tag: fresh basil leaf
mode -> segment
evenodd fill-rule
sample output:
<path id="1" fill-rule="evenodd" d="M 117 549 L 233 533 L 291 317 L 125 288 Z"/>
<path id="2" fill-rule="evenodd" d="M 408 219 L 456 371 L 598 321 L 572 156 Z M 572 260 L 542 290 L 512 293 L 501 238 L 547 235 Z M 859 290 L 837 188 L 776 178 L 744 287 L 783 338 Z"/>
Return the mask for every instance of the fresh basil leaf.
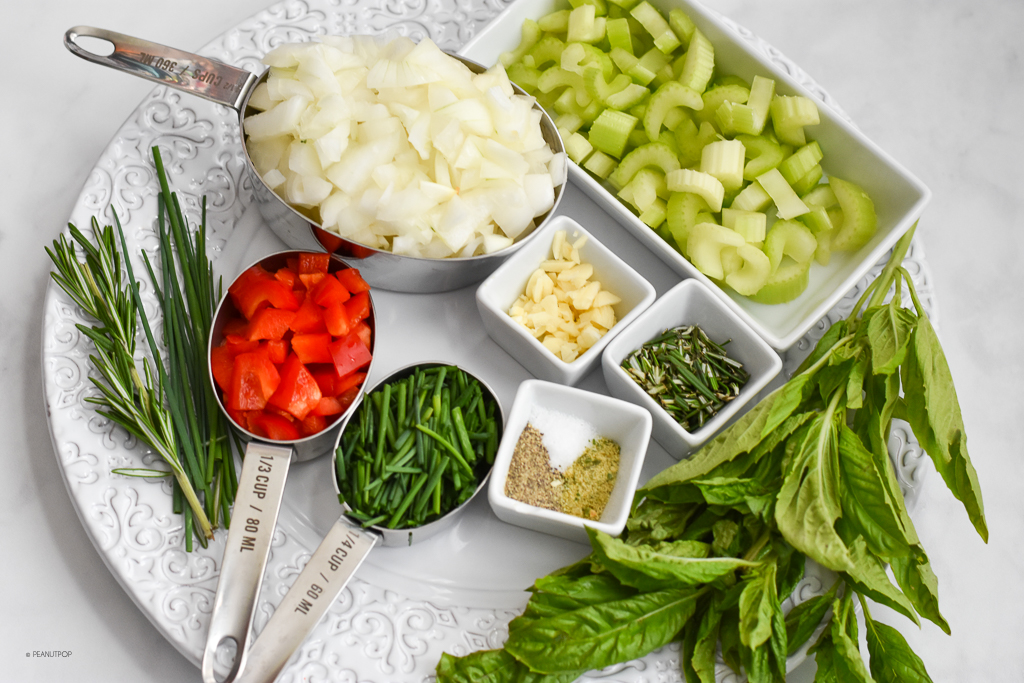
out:
<path id="1" fill-rule="evenodd" d="M 684 532 L 690 519 L 699 510 L 699 504 L 672 504 L 652 498 L 645 498 L 633 511 L 626 523 L 626 541 L 632 545 L 674 539 Z"/>
<path id="2" fill-rule="evenodd" d="M 486 650 L 472 653 L 462 658 L 443 653 L 436 669 L 436 683 L 570 683 L 583 674 L 583 670 L 550 675 L 531 672 L 528 668 L 504 650 Z"/>
<path id="3" fill-rule="evenodd" d="M 771 469 L 782 463 L 780 462 L 765 463 L 764 456 L 769 454 L 782 444 L 798 429 L 815 415 L 815 411 L 805 411 L 796 414 L 792 414 L 772 429 L 765 435 L 763 439 L 751 452 L 752 458 L 762 466 L 761 471 L 763 472 L 765 468 Z"/>
<path id="4" fill-rule="evenodd" d="M 783 540 L 777 537 L 773 537 L 772 542 L 773 549 L 777 556 L 777 569 L 776 587 L 777 595 L 785 597 L 793 593 L 797 586 L 804 576 L 806 565 L 806 557 Z"/>
<path id="5" fill-rule="evenodd" d="M 776 594 L 773 601 L 772 620 L 772 632 L 768 642 L 770 657 L 770 664 L 776 681 L 785 681 L 786 677 L 788 650 L 788 636 L 785 622 L 785 618 L 778 595 Z"/>
<path id="6" fill-rule="evenodd" d="M 823 402 L 828 403 L 836 391 L 847 386 L 852 369 L 857 359 L 849 358 L 826 366 L 819 370 L 817 374 L 817 386 L 819 394 Z"/>
<path id="7" fill-rule="evenodd" d="M 695 640 L 690 661 L 691 667 L 701 683 L 715 683 L 716 679 L 715 669 L 716 661 L 716 651 L 722 617 L 719 599 L 712 599 L 704 612 L 698 627 L 695 632 Z"/>
<path id="8" fill-rule="evenodd" d="M 767 645 L 750 649 L 745 647 L 740 651 L 743 655 L 743 665 L 746 671 L 748 683 L 778 683 L 775 678 L 770 663 L 770 653 Z"/>
<path id="9" fill-rule="evenodd" d="M 913 330 L 917 322 L 917 316 L 908 310 L 903 308 L 893 299 L 887 304 L 866 311 L 862 320 L 866 321 L 867 336 L 871 355 L 872 374 L 891 374 L 896 371 L 905 358 Z"/>
<path id="10" fill-rule="evenodd" d="M 793 655 L 810 638 L 821 623 L 828 611 L 834 599 L 839 584 L 838 580 L 826 594 L 813 597 L 797 605 L 786 615 L 785 622 L 787 634 L 787 655 Z"/>
<path id="11" fill-rule="evenodd" d="M 625 599 L 636 594 L 636 590 L 622 584 L 613 576 L 605 573 L 578 577 L 563 575 L 551 575 L 538 580 L 531 589 L 532 594 L 523 614 L 512 620 L 509 625 L 510 632 L 523 627 L 533 621 L 576 610 L 586 606 Z"/>
<path id="12" fill-rule="evenodd" d="M 711 546 L 711 551 L 715 556 L 724 557 L 728 557 L 737 555 L 739 551 L 740 541 L 740 527 L 738 523 L 732 520 L 726 519 L 721 519 L 712 526 L 713 540 Z"/>
<path id="13" fill-rule="evenodd" d="M 865 612 L 866 636 L 870 662 L 870 672 L 876 683 L 932 683 L 921 659 L 914 653 L 905 639 L 897 630 L 886 624 L 875 621 Z"/>
<path id="14" fill-rule="evenodd" d="M 692 541 L 664 542 L 654 546 L 632 546 L 607 534 L 588 527 L 587 531 L 599 564 L 623 583 L 643 591 L 649 591 L 681 586 L 696 586 L 714 581 L 743 567 L 755 567 L 756 563 L 734 558 L 707 558 L 708 545 Z"/>
<path id="15" fill-rule="evenodd" d="M 891 561 L 891 567 L 897 583 L 920 615 L 938 625 L 947 635 L 951 633 L 949 625 L 939 611 L 937 578 L 931 569 L 928 559 L 923 549 L 918 545 L 913 545 L 909 557 L 895 559 Z"/>
<path id="16" fill-rule="evenodd" d="M 770 395 L 772 402 L 770 411 L 760 433 L 761 440 L 766 438 L 788 419 L 801 406 L 805 403 L 812 392 L 817 378 L 815 373 L 796 374 L 785 384 Z"/>
<path id="17" fill-rule="evenodd" d="M 870 551 L 881 558 L 906 557 L 909 553 L 909 542 L 905 535 L 896 502 L 890 498 L 882 473 L 878 471 L 872 453 L 866 449 L 857 434 L 845 425 L 841 425 L 839 435 L 839 463 L 844 485 L 841 489 L 841 495 L 843 518 L 855 528 L 864 538 Z"/>
<path id="18" fill-rule="evenodd" d="M 980 536 L 987 542 L 988 533 L 979 481 L 967 451 L 963 421 L 951 374 L 938 338 L 928 318 L 922 315 L 912 335 L 909 350 L 901 369 L 907 418 L 922 448 L 928 453 L 946 484 L 955 497 L 963 503 L 970 519 Z"/>
<path id="19" fill-rule="evenodd" d="M 744 585 L 739 601 L 740 627 L 740 636 L 742 644 L 749 648 L 757 648 L 767 641 L 771 635 L 774 604 L 778 602 L 775 583 L 776 577 L 776 566 L 774 562 L 770 562 L 755 570 L 748 573 L 748 577 L 743 581 Z"/>
<path id="20" fill-rule="evenodd" d="M 805 370 L 813 365 L 827 353 L 831 350 L 834 345 L 845 335 L 848 327 L 848 320 L 842 319 L 831 325 L 808 356 L 797 369 L 796 374 L 802 373 Z"/>
<path id="21" fill-rule="evenodd" d="M 699 540 L 704 538 L 711 534 L 715 523 L 716 523 L 725 516 L 724 508 L 716 507 L 706 507 L 688 526 L 684 533 L 679 537 L 683 540 Z"/>
<path id="22" fill-rule="evenodd" d="M 797 549 L 824 566 L 837 571 L 852 568 L 852 561 L 845 545 L 835 529 L 834 524 L 841 514 L 836 484 L 838 446 L 834 421 L 826 415 L 817 415 L 791 439 L 793 454 L 777 499 L 775 517 L 779 530 L 787 541 Z"/>
<path id="23" fill-rule="evenodd" d="M 684 679 L 688 683 L 701 683 L 699 676 L 693 666 L 693 662 L 699 624 L 696 620 L 692 619 L 685 624 L 680 641 L 680 666 Z M 698 606 L 697 613 L 701 611 L 700 605 Z"/>
<path id="24" fill-rule="evenodd" d="M 850 368 L 845 391 L 847 398 L 847 407 L 851 409 L 856 409 L 862 407 L 863 403 L 863 389 L 864 381 L 869 369 L 869 361 L 865 358 L 860 358 L 854 360 Z"/>
<path id="25" fill-rule="evenodd" d="M 874 683 L 861 656 L 856 634 L 850 634 L 840 620 L 833 619 L 831 629 L 832 642 L 834 647 L 833 664 L 836 672 L 837 680 L 841 683 Z"/>
<path id="26" fill-rule="evenodd" d="M 739 613 L 737 605 L 726 608 L 723 604 L 723 610 L 719 628 L 719 635 L 721 643 L 721 649 L 723 660 L 733 671 L 739 674 L 742 664 L 740 652 L 742 648 L 739 630 Z"/>
<path id="27" fill-rule="evenodd" d="M 920 621 L 909 599 L 895 586 L 889 580 L 884 563 L 870 552 L 863 537 L 859 535 L 848 544 L 853 567 L 844 573 L 844 578 L 860 593 L 869 598 L 905 615 L 920 627 Z"/>
<path id="28" fill-rule="evenodd" d="M 748 499 L 762 497 L 772 492 L 763 481 L 752 479 L 745 479 L 714 477 L 703 479 L 697 479 L 692 482 L 701 492 L 706 502 L 711 505 L 723 505 L 733 507 L 744 505 Z"/>
<path id="29" fill-rule="evenodd" d="M 637 595 L 627 599 L 586 607 L 559 615 L 537 620 L 510 634 L 505 649 L 535 672 L 550 673 L 595 669 L 642 657 L 673 640 L 694 612 L 698 592 L 691 589 L 672 589 Z"/>
<path id="30" fill-rule="evenodd" d="M 838 677 L 835 665 L 836 656 L 834 644 L 830 636 L 827 639 L 821 640 L 816 644 L 817 650 L 815 651 L 816 669 L 814 683 L 839 683 Z"/>

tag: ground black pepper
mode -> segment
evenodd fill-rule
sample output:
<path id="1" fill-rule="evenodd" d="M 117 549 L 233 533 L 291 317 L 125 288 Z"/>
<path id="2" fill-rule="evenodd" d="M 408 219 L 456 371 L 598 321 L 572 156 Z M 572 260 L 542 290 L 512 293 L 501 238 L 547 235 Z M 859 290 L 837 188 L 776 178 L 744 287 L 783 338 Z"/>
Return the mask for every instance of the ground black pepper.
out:
<path id="1" fill-rule="evenodd" d="M 515 500 L 535 506 L 555 511 L 561 511 L 561 487 L 563 475 L 550 465 L 550 457 L 543 443 L 541 433 L 528 423 L 521 434 L 515 446 L 509 468 L 505 486 L 505 495 Z"/>

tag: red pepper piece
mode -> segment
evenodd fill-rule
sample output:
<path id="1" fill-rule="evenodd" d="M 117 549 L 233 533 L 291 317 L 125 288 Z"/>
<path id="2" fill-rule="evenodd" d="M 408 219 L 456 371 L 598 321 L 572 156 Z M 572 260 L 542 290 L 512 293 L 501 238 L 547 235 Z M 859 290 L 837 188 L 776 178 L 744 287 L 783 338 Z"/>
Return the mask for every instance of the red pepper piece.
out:
<path id="1" fill-rule="evenodd" d="M 299 255 L 298 270 L 299 275 L 305 274 L 320 273 L 327 274 L 330 261 L 330 255 L 326 253 L 303 253 Z"/>
<path id="2" fill-rule="evenodd" d="M 333 303 L 323 309 L 323 318 L 327 331 L 332 335 L 336 337 L 343 337 L 349 334 L 352 324 L 347 309 L 347 303 Z"/>
<path id="3" fill-rule="evenodd" d="M 245 340 L 234 344 L 229 337 L 219 346 L 211 350 L 211 368 L 214 379 L 218 386 L 225 391 L 229 389 L 234 368 L 234 358 L 241 353 L 254 351 L 259 348 L 259 342 Z"/>
<path id="4" fill-rule="evenodd" d="M 309 414 L 306 418 L 302 420 L 299 426 L 300 433 L 304 436 L 310 436 L 326 429 L 327 421 L 324 416 Z"/>
<path id="5" fill-rule="evenodd" d="M 371 352 L 358 335 L 351 334 L 330 344 L 330 352 L 339 377 L 343 377 L 368 365 L 372 358 Z"/>
<path id="6" fill-rule="evenodd" d="M 370 314 L 370 302 L 369 295 L 366 291 L 355 294 L 345 304 L 345 308 L 349 318 L 350 324 L 354 324 L 368 318 Z"/>
<path id="7" fill-rule="evenodd" d="M 353 387 L 357 388 L 361 386 L 367 375 L 365 372 L 353 372 L 347 376 L 336 381 L 334 387 L 336 391 L 336 395 L 340 395 Z"/>
<path id="8" fill-rule="evenodd" d="M 270 279 L 257 281 L 246 287 L 231 293 L 232 299 L 237 309 L 247 320 L 251 320 L 258 310 L 268 305 L 283 310 L 295 311 L 300 307 L 300 303 L 291 289 L 279 281 L 271 277 Z"/>
<path id="9" fill-rule="evenodd" d="M 370 287 L 361 276 L 358 269 L 353 268 L 349 268 L 335 273 L 339 280 L 352 295 L 359 293 L 369 291 Z"/>
<path id="10" fill-rule="evenodd" d="M 313 302 L 311 298 L 307 297 L 296 313 L 290 324 L 290 328 L 297 333 L 301 334 L 312 333 L 321 333 L 327 331 L 323 316 L 323 310 Z"/>
<path id="11" fill-rule="evenodd" d="M 290 345 L 287 340 L 282 339 L 278 340 L 271 340 L 267 341 L 262 344 L 266 349 L 270 360 L 277 365 L 284 363 L 288 356 L 290 349 Z"/>
<path id="12" fill-rule="evenodd" d="M 235 357 L 231 382 L 227 394 L 228 407 L 234 410 L 262 410 L 279 385 L 280 377 L 278 370 L 270 360 L 265 350 L 259 349 L 255 351 L 239 354 Z"/>
<path id="13" fill-rule="evenodd" d="M 284 310 L 270 307 L 266 307 L 257 311 L 250 321 L 248 328 L 248 340 L 280 340 L 289 329 L 289 325 L 296 315 L 295 311 Z"/>
<path id="14" fill-rule="evenodd" d="M 372 348 L 372 329 L 364 322 L 357 322 L 353 327 L 352 333 L 357 335 L 362 341 L 367 348 Z"/>
<path id="15" fill-rule="evenodd" d="M 338 379 L 337 375 L 334 369 L 333 364 L 329 366 L 314 364 L 307 364 L 307 369 L 309 369 L 320 389 L 322 396 L 336 396 L 340 392 L 335 389 Z"/>
<path id="16" fill-rule="evenodd" d="M 297 440 L 302 436 L 297 426 L 287 419 L 275 414 L 265 412 L 258 413 L 254 420 L 254 426 L 263 432 L 260 435 L 273 440 L 286 441 Z"/>
<path id="17" fill-rule="evenodd" d="M 272 274 L 257 263 L 239 275 L 229 287 L 228 293 L 234 295 L 261 281 L 274 279 Z"/>
<path id="18" fill-rule="evenodd" d="M 242 337 L 247 339 L 248 334 L 247 331 L 248 322 L 242 318 L 233 317 L 224 324 L 222 331 L 225 338 L 232 337 Z"/>
<path id="19" fill-rule="evenodd" d="M 316 407 L 310 413 L 310 415 L 321 416 L 331 416 L 339 414 L 343 412 L 345 408 L 337 397 L 323 396 Z"/>
<path id="20" fill-rule="evenodd" d="M 291 342 L 292 351 L 296 354 L 302 363 L 334 363 L 330 349 L 331 335 L 327 333 L 316 333 L 314 334 L 297 334 L 292 337 Z"/>
<path id="21" fill-rule="evenodd" d="M 274 278 L 286 285 L 290 289 L 294 289 L 298 280 L 298 278 L 295 272 L 287 268 L 281 268 L 274 273 Z"/>
<path id="22" fill-rule="evenodd" d="M 314 378 L 296 355 L 292 353 L 280 368 L 281 381 L 275 393 L 270 397 L 268 404 L 286 411 L 301 421 L 320 402 L 321 392 Z"/>
<path id="23" fill-rule="evenodd" d="M 304 273 L 299 275 L 298 277 L 302 287 L 307 291 L 311 291 L 328 275 L 325 273 Z"/>
<path id="24" fill-rule="evenodd" d="M 333 303 L 345 303 L 351 296 L 347 289 L 333 276 L 325 276 L 311 291 L 310 296 L 316 304 L 322 307 L 326 307 Z"/>

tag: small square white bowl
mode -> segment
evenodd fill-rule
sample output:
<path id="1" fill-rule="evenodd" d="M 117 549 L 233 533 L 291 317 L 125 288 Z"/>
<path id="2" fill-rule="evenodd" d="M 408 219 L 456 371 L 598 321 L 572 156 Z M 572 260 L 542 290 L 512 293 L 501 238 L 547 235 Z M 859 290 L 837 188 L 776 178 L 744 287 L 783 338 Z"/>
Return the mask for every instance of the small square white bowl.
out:
<path id="1" fill-rule="evenodd" d="M 675 286 L 617 336 L 607 347 L 602 358 L 602 369 L 609 392 L 614 396 L 645 408 L 653 416 L 653 436 L 673 458 L 683 458 L 712 437 L 780 372 L 783 362 L 777 353 L 701 282 L 690 278 Z M 750 378 L 742 388 L 738 397 L 731 401 L 700 429 L 692 433 L 686 430 L 636 383 L 620 365 L 628 355 L 668 329 L 696 323 L 716 344 L 731 340 L 725 348 L 728 356 L 742 363 Z"/>
<path id="2" fill-rule="evenodd" d="M 482 283 L 477 290 L 476 301 L 486 332 L 506 351 L 536 377 L 573 386 L 597 363 L 604 348 L 616 334 L 633 320 L 655 300 L 656 292 L 652 285 L 575 221 L 563 215 L 552 218 L 531 241 L 514 254 Z M 523 293 L 531 275 L 550 254 L 553 235 L 563 229 L 569 242 L 585 235 L 588 239 L 580 250 L 581 262 L 592 264 L 594 271 L 591 281 L 599 281 L 602 289 L 617 295 L 622 300 L 614 306 L 617 322 L 595 345 L 569 363 L 563 361 L 540 343 L 526 328 L 512 319 L 508 313 L 510 307 Z"/>
<path id="3" fill-rule="evenodd" d="M 510 411 L 496 456 L 488 488 L 488 500 L 498 518 L 508 523 L 583 543 L 589 543 L 586 526 L 615 536 L 621 533 L 626 523 L 645 457 L 652 429 L 651 416 L 645 409 L 612 397 L 541 380 L 528 380 L 521 383 Z M 504 492 L 510 464 L 516 444 L 535 407 L 567 414 L 594 425 L 599 436 L 613 440 L 620 446 L 620 463 L 616 483 L 601 518 L 595 521 L 530 505 L 508 497 Z"/>
<path id="4" fill-rule="evenodd" d="M 825 155 L 822 163 L 825 174 L 839 177 L 861 186 L 873 200 L 878 216 L 878 230 L 870 242 L 855 253 L 834 253 L 828 266 L 812 265 L 809 284 L 803 294 L 789 303 L 773 305 L 758 304 L 734 292 L 720 288 L 646 225 L 596 179 L 571 161 L 568 175 L 573 182 L 682 278 L 697 278 L 774 348 L 786 351 L 843 298 L 895 244 L 921 214 L 931 195 L 927 187 L 862 133 L 811 90 L 789 73 L 789 68 L 800 70 L 780 56 L 770 57 L 765 45 L 755 49 L 755 37 L 742 35 L 735 24 L 693 0 L 650 0 L 651 4 L 666 15 L 672 8 L 681 8 L 714 45 L 716 70 L 750 80 L 755 74 L 775 79 L 778 94 L 807 96 L 817 102 L 821 124 L 807 127 L 808 138 L 818 141 Z M 522 23 L 528 18 L 535 20 L 555 10 L 571 8 L 567 0 L 516 0 L 459 50 L 459 54 L 487 66 L 497 63 L 500 53 L 513 50 L 520 44 Z"/>

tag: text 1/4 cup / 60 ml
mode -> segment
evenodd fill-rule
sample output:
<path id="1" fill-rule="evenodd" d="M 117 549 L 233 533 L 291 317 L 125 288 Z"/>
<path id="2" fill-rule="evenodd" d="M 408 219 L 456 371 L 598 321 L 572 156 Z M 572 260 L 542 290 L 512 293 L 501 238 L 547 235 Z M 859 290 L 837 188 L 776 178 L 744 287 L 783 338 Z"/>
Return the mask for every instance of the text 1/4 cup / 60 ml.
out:
<path id="1" fill-rule="evenodd" d="M 486 487 L 492 466 L 488 463 L 471 496 L 455 508 L 428 522 L 418 526 L 393 529 L 378 525 L 366 527 L 346 510 L 329 531 L 279 605 L 248 653 L 245 670 L 236 679 L 237 683 L 270 683 L 275 679 L 292 655 L 317 624 L 371 550 L 378 544 L 388 547 L 402 547 L 427 539 L 452 527 L 474 498 Z M 417 371 L 447 365 L 442 362 L 416 363 L 397 370 L 362 395 L 361 400 L 366 401 L 379 387 L 407 378 Z M 493 402 L 496 422 L 496 439 L 500 441 L 505 422 L 505 415 L 494 391 L 478 377 L 462 370 L 470 378 L 480 384 L 482 400 Z M 357 411 L 347 413 L 335 445 L 335 460 L 345 432 L 354 421 Z"/>
<path id="2" fill-rule="evenodd" d="M 306 461 L 329 453 L 339 436 L 346 417 L 359 403 L 354 400 L 321 431 L 304 437 L 272 440 L 254 433 L 250 424 L 241 424 L 239 413 L 230 409 L 216 390 L 219 404 L 247 445 L 225 547 L 202 665 L 204 683 L 216 683 L 214 668 L 219 646 L 233 642 L 236 650 L 228 680 L 235 678 L 244 669 L 251 626 L 290 465 L 293 460 Z M 225 295 L 216 311 L 208 347 L 208 359 L 229 335 L 231 322 L 241 317 L 230 295 Z M 258 267 L 268 273 L 276 273 L 309 254 L 287 251 L 265 257 L 245 270 L 233 284 L 239 283 Z M 321 253 L 313 256 L 328 261 L 327 270 L 330 276 L 350 268 L 339 259 Z M 368 291 L 369 313 L 364 323 L 371 329 L 369 349 L 371 357 L 376 340 L 375 317 L 372 301 Z M 211 362 L 210 382 L 217 388 L 216 372 Z"/>
<path id="3" fill-rule="evenodd" d="M 554 188 L 554 204 L 546 213 L 536 217 L 537 228 L 510 246 L 488 254 L 455 258 L 424 258 L 398 254 L 353 242 L 326 230 L 286 202 L 266 184 L 255 166 L 243 135 L 241 145 L 256 205 L 272 231 L 290 248 L 302 250 L 323 250 L 341 257 L 359 269 L 364 279 L 375 288 L 405 292 L 424 293 L 454 290 L 481 281 L 536 234 L 547 220 L 554 216 L 563 193 L 567 170 Z M 65 32 L 64 43 L 67 49 L 82 59 L 208 99 L 238 111 L 240 132 L 244 119 L 259 112 L 248 103 L 256 87 L 268 79 L 269 68 L 260 75 L 208 58 L 100 28 L 77 26 Z M 564 153 L 564 146 L 557 128 L 551 118 L 537 103 L 533 108 L 539 115 L 542 136 L 554 155 Z M 81 37 L 99 40 L 114 46 L 109 56 L 92 52 L 81 44 Z M 485 66 L 449 52 L 449 56 L 462 62 L 474 73 L 485 72 Z M 519 86 L 512 84 L 516 94 L 526 94 Z"/>

